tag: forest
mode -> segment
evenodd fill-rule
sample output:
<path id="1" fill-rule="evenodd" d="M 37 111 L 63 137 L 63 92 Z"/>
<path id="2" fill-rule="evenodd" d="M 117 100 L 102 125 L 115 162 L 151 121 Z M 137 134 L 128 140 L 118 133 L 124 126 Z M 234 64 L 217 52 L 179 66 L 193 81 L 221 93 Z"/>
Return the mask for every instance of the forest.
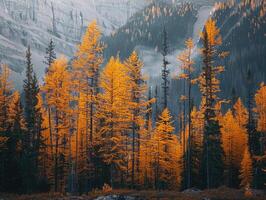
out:
<path id="1" fill-rule="evenodd" d="M 108 188 L 112 189 L 157 190 L 181 191 L 191 188 L 208 189 L 226 186 L 230 188 L 255 189 L 265 189 L 266 183 L 266 86 L 263 82 L 254 86 L 252 67 L 246 73 L 246 98 L 241 98 L 236 95 L 226 98 L 220 98 L 220 84 L 222 75 L 227 68 L 221 64 L 231 51 L 222 51 L 223 39 L 215 19 L 209 18 L 206 23 L 203 30 L 200 34 L 201 48 L 197 49 L 191 37 L 187 39 L 184 45 L 186 49 L 176 57 L 176 68 L 181 68 L 181 73 L 175 77 L 182 85 L 182 95 L 175 103 L 182 105 L 177 118 L 172 115 L 169 106 L 170 84 L 171 74 L 167 57 L 169 50 L 167 31 L 163 29 L 161 53 L 163 57 L 161 72 L 161 77 L 160 94 L 149 84 L 149 77 L 142 73 L 145 66 L 137 52 L 133 50 L 127 58 L 121 59 L 118 54 L 105 61 L 104 56 L 106 46 L 102 40 L 102 33 L 95 20 L 90 23 L 72 59 L 56 55 L 53 39 L 47 46 L 44 62 L 47 67 L 42 82 L 37 78 L 32 61 L 31 46 L 27 49 L 25 58 L 26 72 L 22 91 L 16 90 L 10 78 L 10 68 L 5 64 L 1 64 L 0 81 L 0 192 L 24 194 L 51 192 L 78 194 L 86 194 L 96 189 Z M 201 59 L 199 69 L 193 56 L 193 51 L 199 51 Z M 200 92 L 200 104 L 195 103 L 195 96 Z M 195 95 L 193 87 L 198 90 Z"/>

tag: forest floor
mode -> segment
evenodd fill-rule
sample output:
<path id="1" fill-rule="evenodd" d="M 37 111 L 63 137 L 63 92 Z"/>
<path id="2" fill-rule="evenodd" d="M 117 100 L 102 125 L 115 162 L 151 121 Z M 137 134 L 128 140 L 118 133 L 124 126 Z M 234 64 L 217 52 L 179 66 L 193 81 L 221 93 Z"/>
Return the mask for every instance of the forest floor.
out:
<path id="1" fill-rule="evenodd" d="M 144 191 L 122 190 L 113 190 L 112 192 L 104 193 L 100 191 L 93 192 L 87 195 L 77 196 L 73 196 L 48 193 L 44 194 L 26 195 L 20 195 L 0 194 L 0 200 L 95 200 L 93 199 L 102 200 L 147 200 L 145 199 L 157 200 L 216 200 L 266 200 L 266 191 L 257 191 L 253 192 L 253 195 L 245 196 L 242 190 L 231 189 L 224 187 L 222 187 L 217 189 L 200 191 L 189 191 L 184 192 L 168 191 L 160 191 L 162 192 L 154 191 Z M 111 195 L 119 195 L 112 199 Z"/>

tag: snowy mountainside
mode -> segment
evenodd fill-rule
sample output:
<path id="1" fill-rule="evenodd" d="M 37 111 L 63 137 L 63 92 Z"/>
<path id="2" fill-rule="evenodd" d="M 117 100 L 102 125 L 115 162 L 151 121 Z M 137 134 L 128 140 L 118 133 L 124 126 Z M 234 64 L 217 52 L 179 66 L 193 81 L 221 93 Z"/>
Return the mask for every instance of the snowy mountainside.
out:
<path id="1" fill-rule="evenodd" d="M 96 19 L 102 30 L 106 36 L 124 24 L 135 12 L 143 7 L 148 2 L 136 0 L 101 0 L 0 0 L 0 59 L 1 63 L 7 63 L 12 70 L 12 78 L 16 85 L 21 84 L 22 74 L 25 68 L 25 51 L 27 46 L 31 46 L 35 70 L 40 78 L 43 76 L 45 66 L 43 62 L 44 53 L 51 37 L 54 41 L 56 46 L 56 51 L 58 55 L 63 54 L 70 58 L 74 53 L 75 48 L 88 24 L 92 20 Z"/>

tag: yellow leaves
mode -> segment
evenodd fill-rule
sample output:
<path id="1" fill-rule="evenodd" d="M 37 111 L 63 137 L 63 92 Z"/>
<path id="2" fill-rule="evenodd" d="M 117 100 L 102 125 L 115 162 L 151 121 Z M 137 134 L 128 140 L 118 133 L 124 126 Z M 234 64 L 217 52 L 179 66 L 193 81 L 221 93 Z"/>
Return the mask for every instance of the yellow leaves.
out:
<path id="1" fill-rule="evenodd" d="M 235 114 L 235 118 L 238 124 L 241 128 L 245 129 L 246 126 L 248 121 L 248 112 L 246 108 L 244 106 L 240 98 L 239 98 L 235 104 L 234 107 Z"/>
<path id="2" fill-rule="evenodd" d="M 185 42 L 185 46 L 186 44 L 187 49 L 193 49 L 194 47 L 194 43 L 192 38 L 187 39 Z"/>
<path id="3" fill-rule="evenodd" d="M 11 84 L 9 79 L 10 71 L 7 65 L 1 65 L 0 74 L 0 112 L 1 110 L 0 117 L 0 131 L 5 131 L 8 126 L 9 117 L 8 116 L 8 111 L 12 97 L 12 89 Z"/>
<path id="4" fill-rule="evenodd" d="M 224 59 L 228 56 L 229 56 L 230 53 L 227 51 L 225 52 L 221 52 L 219 55 L 220 58 Z"/>
<path id="5" fill-rule="evenodd" d="M 231 110 L 229 110 L 221 120 L 220 119 L 222 138 L 222 145 L 225 153 L 226 159 L 226 163 L 232 163 L 235 167 L 239 168 L 240 163 L 242 158 L 242 155 L 248 142 L 246 130 L 245 126 L 242 124 L 243 122 L 242 118 L 240 121 L 238 114 L 236 114 L 235 118 Z M 236 113 L 240 113 L 239 109 Z"/>
<path id="6" fill-rule="evenodd" d="M 181 167 L 178 162 L 181 158 L 181 148 L 176 136 L 174 133 L 174 128 L 172 124 L 171 117 L 169 110 L 166 108 L 162 113 L 156 125 L 155 133 L 152 138 L 153 150 L 153 160 L 152 162 L 155 168 L 159 168 L 160 169 L 157 175 L 160 180 L 165 182 L 170 183 L 171 187 L 178 187 L 180 183 L 180 179 Z"/>
<path id="7" fill-rule="evenodd" d="M 263 82 L 262 84 L 261 82 L 260 88 L 255 95 L 255 99 L 256 105 L 255 111 L 258 115 L 258 122 L 257 126 L 258 126 L 257 130 L 262 132 L 266 132 L 266 100 L 266 87 Z"/>
<path id="8" fill-rule="evenodd" d="M 70 84 L 71 86 L 70 78 L 70 74 L 68 70 L 67 71 L 68 62 L 66 58 L 65 57 L 61 57 L 53 62 L 49 69 L 49 73 L 45 76 L 44 81 L 45 83 L 43 89 L 45 93 L 46 91 L 46 97 L 48 105 L 56 107 L 59 109 L 61 108 L 65 108 L 69 105 L 70 97 Z"/>
<path id="9" fill-rule="evenodd" d="M 220 31 L 217 27 L 216 25 L 216 21 L 210 18 L 211 19 L 208 19 L 206 23 L 204 28 L 206 29 L 204 30 L 207 35 L 210 45 L 213 46 L 221 45 L 222 43 L 222 39 L 220 35 Z M 204 33 L 201 33 L 201 38 L 204 39 Z"/>
<path id="10" fill-rule="evenodd" d="M 173 134 L 174 128 L 172 125 L 172 123 L 171 118 L 172 118 L 170 114 L 170 112 L 167 108 L 165 109 L 164 110 L 159 118 L 159 122 L 158 120 L 157 125 L 156 132 L 158 133 L 169 134 Z"/>
<path id="11" fill-rule="evenodd" d="M 239 177 L 241 180 L 240 186 L 243 188 L 251 186 L 253 177 L 252 172 L 252 161 L 250 153 L 248 147 L 246 147 L 244 152 L 243 154 L 243 158 L 241 162 L 241 168 Z"/>
<path id="12" fill-rule="evenodd" d="M 130 99 L 129 88 L 130 90 L 128 83 L 129 79 L 126 73 L 127 72 L 125 67 L 118 58 L 114 58 L 112 57 L 106 66 L 101 75 L 100 80 L 100 86 L 103 92 L 99 96 L 99 103 L 97 116 L 101 121 L 101 127 L 99 133 L 98 139 L 101 147 L 100 146 L 101 155 L 106 163 L 112 164 L 118 168 L 123 169 L 123 164 L 126 164 L 121 161 L 125 155 L 124 132 L 128 129 L 130 118 L 130 114 L 128 106 L 128 103 Z"/>
<path id="13" fill-rule="evenodd" d="M 191 83 L 192 76 L 191 78 L 191 73 L 195 70 L 193 66 L 194 62 L 191 57 L 192 57 L 192 51 L 194 47 L 193 41 L 192 38 L 189 38 L 189 39 L 185 41 L 186 48 L 187 49 L 180 53 L 180 54 L 177 58 L 178 61 L 181 62 L 181 66 L 180 66 L 183 71 L 184 72 L 179 75 L 180 80 L 181 79 L 191 79 L 189 80 Z"/>
<path id="14" fill-rule="evenodd" d="M 80 45 L 79 44 L 78 49 L 75 56 L 75 60 L 73 62 L 74 71 L 75 71 L 77 77 L 76 78 L 81 80 L 81 82 L 86 82 L 88 76 L 89 77 L 94 77 L 98 72 L 100 66 L 103 62 L 103 56 L 102 58 L 103 51 L 105 47 L 100 41 L 101 33 L 96 21 L 94 21 L 89 25 Z M 86 87 L 86 83 L 84 83 L 82 87 Z"/>

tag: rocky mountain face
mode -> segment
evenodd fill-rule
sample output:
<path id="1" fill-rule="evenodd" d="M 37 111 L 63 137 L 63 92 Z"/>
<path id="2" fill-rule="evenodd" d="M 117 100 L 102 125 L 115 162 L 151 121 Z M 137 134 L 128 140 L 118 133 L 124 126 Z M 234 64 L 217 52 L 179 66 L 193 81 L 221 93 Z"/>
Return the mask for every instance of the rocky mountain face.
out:
<path id="1" fill-rule="evenodd" d="M 52 38 L 55 42 L 57 54 L 63 54 L 69 57 L 73 56 L 75 50 L 76 44 L 80 41 L 81 37 L 89 22 L 96 19 L 101 27 L 104 35 L 108 35 L 121 26 L 137 11 L 147 4 L 147 1 L 131 0 L 45 0 L 0 0 L 0 59 L 1 63 L 7 63 L 13 71 L 12 76 L 17 85 L 21 84 L 21 79 L 25 66 L 24 60 L 26 47 L 30 45 L 32 49 L 33 61 L 36 71 L 39 77 L 43 76 L 44 70 L 43 59 L 46 47 Z"/>

